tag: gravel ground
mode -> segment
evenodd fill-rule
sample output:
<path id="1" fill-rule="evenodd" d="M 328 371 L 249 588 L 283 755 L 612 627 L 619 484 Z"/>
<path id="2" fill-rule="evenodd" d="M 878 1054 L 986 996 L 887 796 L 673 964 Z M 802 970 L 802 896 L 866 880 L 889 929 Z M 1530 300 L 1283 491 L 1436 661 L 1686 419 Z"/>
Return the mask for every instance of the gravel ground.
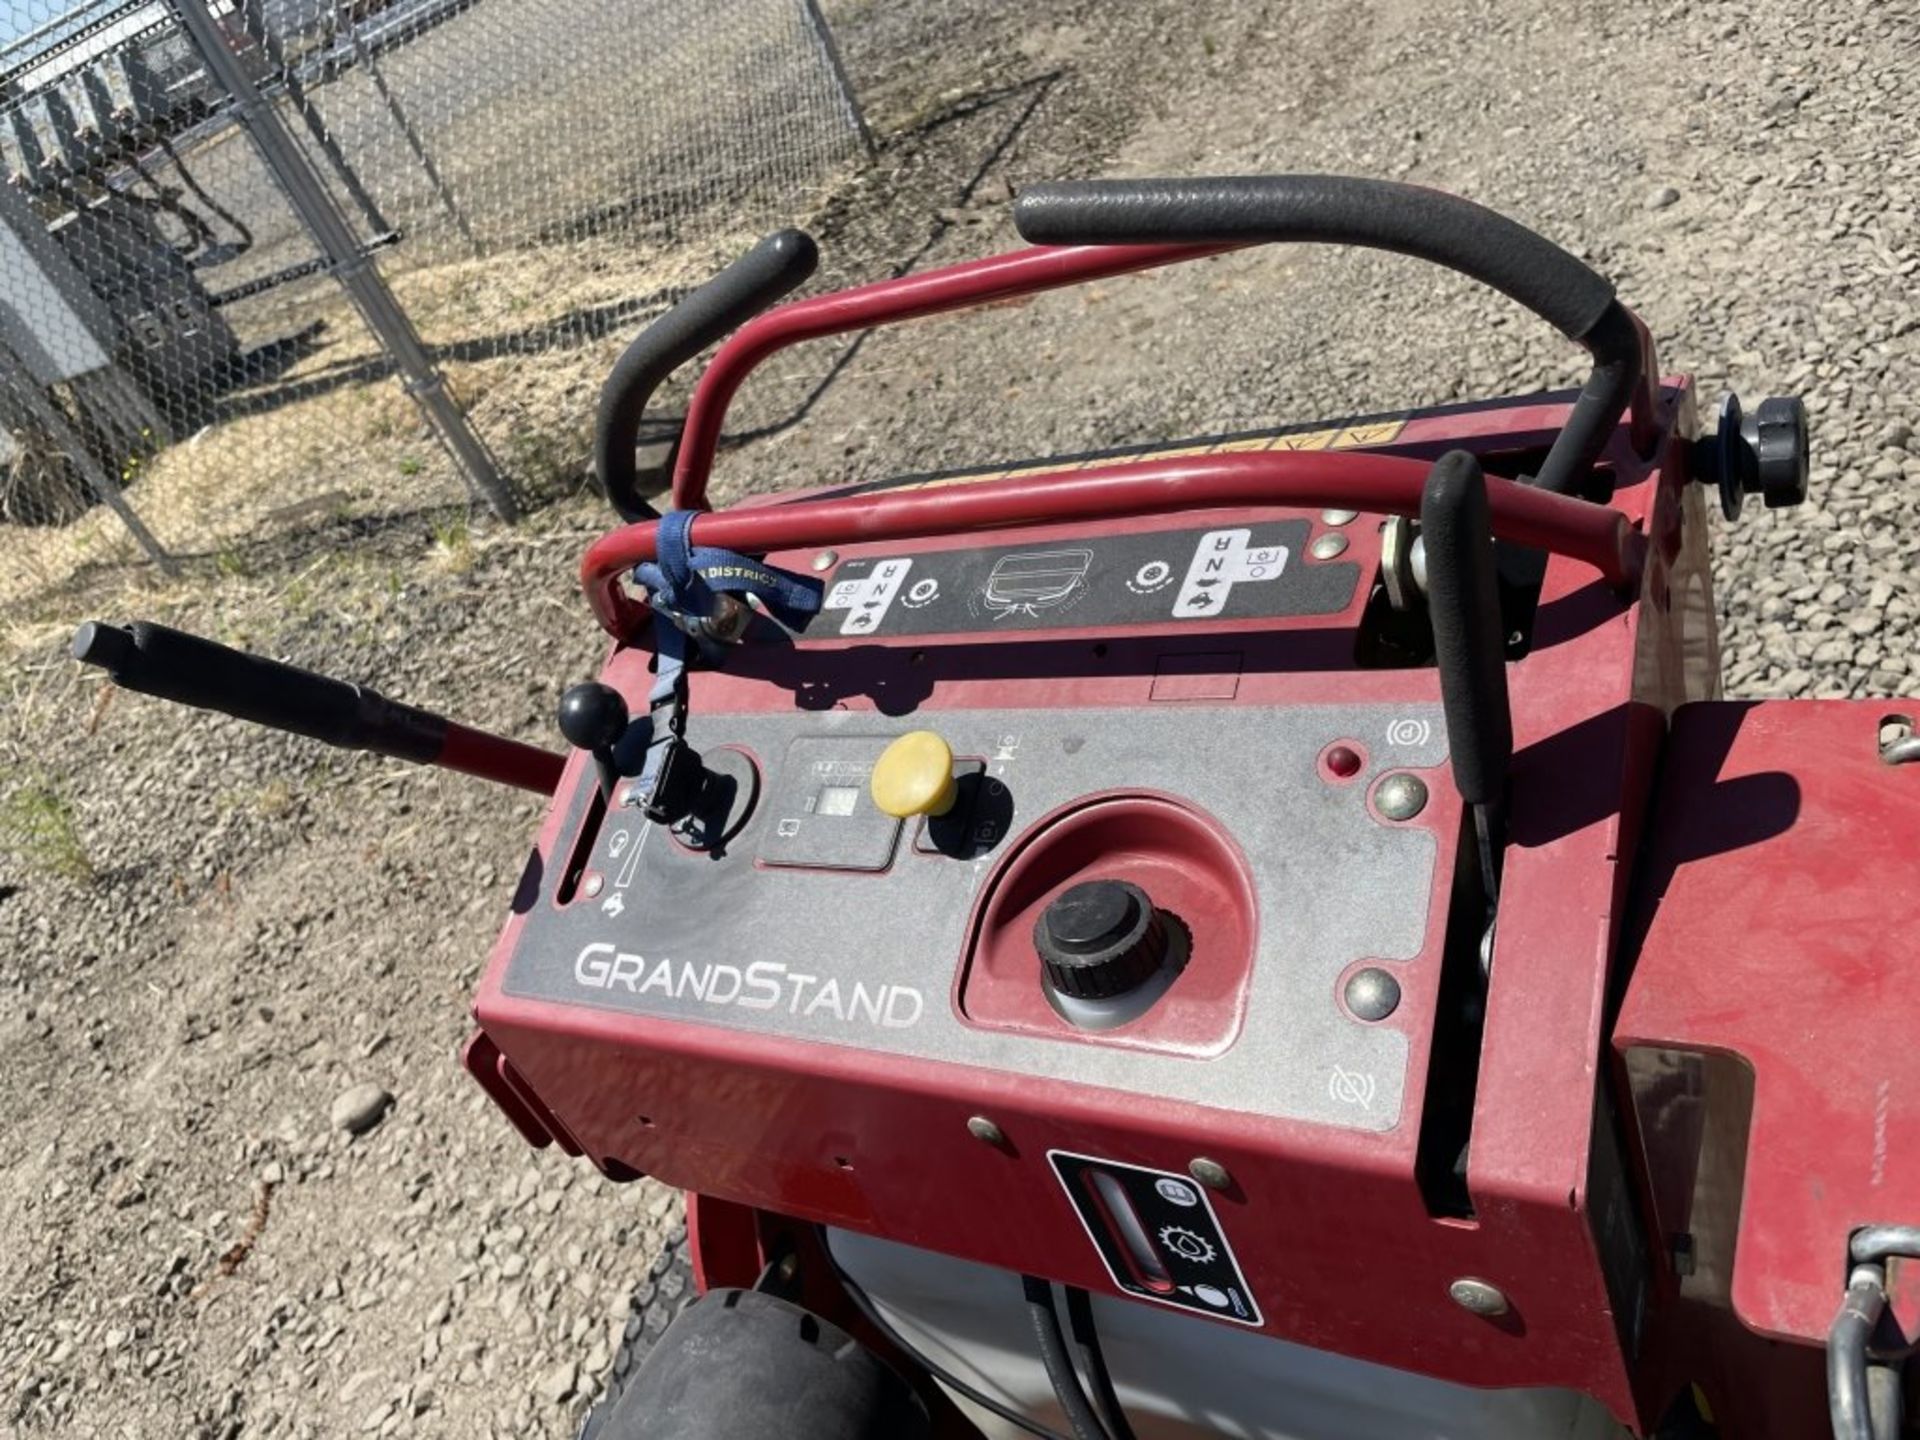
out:
<path id="1" fill-rule="evenodd" d="M 63 659 L 51 635 L 19 634 L 7 665 L 0 850 L 0 1093 L 13 1160 L 0 1181 L 0 1427 L 24 1435 L 568 1436 L 617 1355 L 633 1288 L 677 1218 L 677 1197 L 649 1183 L 615 1188 L 557 1155 L 528 1153 L 454 1066 L 466 1004 L 538 807 L 510 793 L 346 757 L 104 690 Z M 1920 15 L 1910 3 L 1439 4 L 1061 3 L 1041 8 L 922 2 L 830 7 L 884 150 L 821 219 L 831 281 L 953 259 L 1010 244 L 1009 187 L 1066 174 L 1318 169 L 1406 177 L 1489 202 L 1589 255 L 1655 329 L 1666 366 L 1748 394 L 1802 392 L 1815 416 L 1815 505 L 1721 532 L 1719 577 L 1732 691 L 1752 695 L 1910 692 L 1919 529 L 1899 522 L 1920 492 L 1920 302 L 1916 302 Z M 724 493 L 1569 383 L 1581 359 L 1512 305 L 1394 258 L 1294 249 L 1243 256 L 877 335 L 821 386 L 829 349 L 790 359 L 747 395 L 745 418 L 776 429 L 722 459 Z M 524 737 L 547 739 L 556 689 L 591 670 L 599 648 L 569 579 L 578 550 L 603 521 L 585 502 L 556 506 L 510 534 L 403 521 L 376 532 L 322 530 L 234 574 L 114 599 L 114 604 L 334 671 Z"/>

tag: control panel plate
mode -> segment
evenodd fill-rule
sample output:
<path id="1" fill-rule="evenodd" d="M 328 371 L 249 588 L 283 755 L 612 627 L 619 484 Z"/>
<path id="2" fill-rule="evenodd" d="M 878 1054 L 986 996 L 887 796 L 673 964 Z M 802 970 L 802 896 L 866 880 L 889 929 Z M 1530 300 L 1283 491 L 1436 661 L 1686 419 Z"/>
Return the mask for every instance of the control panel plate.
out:
<path id="1" fill-rule="evenodd" d="M 1352 562 L 1320 563 L 1304 553 L 1311 527 L 1303 518 L 1238 526 L 1112 534 L 1019 546 L 925 550 L 910 555 L 852 558 L 834 570 L 812 638 L 918 635 L 1085 626 L 1164 624 L 1170 621 L 1301 617 L 1341 613 L 1353 601 L 1362 568 Z"/>
<path id="2" fill-rule="evenodd" d="M 1391 767 L 1432 768 L 1445 762 L 1444 726 L 1436 705 L 1355 707 L 1153 706 L 1129 709 L 957 711 L 895 719 L 865 712 L 693 716 L 687 734 L 698 749 L 729 742 L 771 762 L 761 807 L 722 857 L 690 851 L 630 810 L 614 809 L 602 825 L 588 864 L 603 887 L 558 907 L 551 874 L 503 977 L 506 994 L 760 1033 L 1072 1081 L 1230 1110 L 1377 1131 L 1396 1125 L 1406 1089 L 1407 1036 L 1390 1024 L 1363 1025 L 1339 1007 L 1338 979 L 1359 960 L 1397 964 L 1417 958 L 1425 946 L 1439 849 L 1432 829 L 1381 821 L 1366 805 L 1370 777 Z M 1005 848 L 1038 819 L 1125 779 L 1128 790 L 1168 795 L 1213 820 L 1244 855 L 1259 919 L 1251 986 L 1239 1034 L 1219 1053 L 1203 1058 L 981 1028 L 958 1014 L 952 996 L 976 899 Z M 899 733 L 936 725 L 960 758 L 978 758 L 1012 803 L 1006 840 L 963 859 L 899 843 L 886 870 L 802 868 L 761 862 L 768 832 L 789 840 L 872 819 L 864 773 Z M 813 786 L 782 772 L 798 754 L 803 765 L 831 753 L 834 785 L 858 789 L 853 801 L 788 815 L 779 801 Z M 1354 739 L 1373 760 L 1369 776 L 1346 786 L 1326 783 L 1315 762 L 1329 742 Z M 580 787 L 568 833 L 584 819 L 588 786 Z"/>

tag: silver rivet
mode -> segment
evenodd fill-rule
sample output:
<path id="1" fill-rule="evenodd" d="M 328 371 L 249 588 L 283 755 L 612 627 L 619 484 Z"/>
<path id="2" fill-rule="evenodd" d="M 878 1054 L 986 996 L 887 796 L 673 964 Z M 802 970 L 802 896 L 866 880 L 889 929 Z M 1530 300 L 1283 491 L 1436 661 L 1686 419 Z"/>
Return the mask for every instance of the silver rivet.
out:
<path id="1" fill-rule="evenodd" d="M 1218 1162 L 1206 1157 L 1197 1157 L 1189 1163 L 1189 1174 L 1201 1185 L 1214 1190 L 1225 1190 L 1231 1187 L 1232 1179 L 1226 1168 Z"/>
<path id="2" fill-rule="evenodd" d="M 1389 820 L 1404 821 L 1417 816 L 1427 803 L 1428 791 L 1423 781 L 1411 774 L 1401 772 L 1390 775 L 1380 782 L 1374 793 L 1374 803 L 1379 812 Z"/>
<path id="3" fill-rule="evenodd" d="M 598 896 L 601 892 L 604 884 L 603 877 L 597 873 L 590 873 L 585 878 L 581 888 L 586 897 L 591 898 Z"/>
<path id="4" fill-rule="evenodd" d="M 1393 1013 L 1401 1000 L 1401 989 L 1396 979 L 1385 970 L 1377 967 L 1368 967 L 1357 972 L 1349 978 L 1344 991 L 1345 1004 L 1350 1012 L 1363 1021 L 1373 1022 L 1385 1019 Z"/>
<path id="5" fill-rule="evenodd" d="M 1358 512 L 1348 509 L 1328 509 L 1321 512 L 1321 521 L 1330 526 L 1341 526 L 1349 524 L 1358 518 Z"/>
<path id="6" fill-rule="evenodd" d="M 1449 1294 L 1456 1304 L 1474 1314 L 1490 1318 L 1506 1314 L 1509 1309 L 1508 1299 L 1501 1290 L 1489 1283 L 1473 1277 L 1463 1277 L 1453 1281 L 1449 1287 Z"/>
<path id="7" fill-rule="evenodd" d="M 1310 551 L 1314 558 L 1324 560 L 1335 558 L 1344 552 L 1348 544 L 1347 536 L 1337 531 L 1330 531 L 1320 535 L 1311 543 Z"/>
<path id="8" fill-rule="evenodd" d="M 996 1123 L 987 1117 L 975 1115 L 967 1120 L 967 1129 L 974 1138 L 997 1148 L 1006 1148 L 1007 1142 L 1005 1134 Z"/>
<path id="9" fill-rule="evenodd" d="M 824 572 L 830 569 L 837 563 L 839 558 L 836 551 L 828 549 L 819 552 L 812 558 L 811 567 L 815 572 Z"/>

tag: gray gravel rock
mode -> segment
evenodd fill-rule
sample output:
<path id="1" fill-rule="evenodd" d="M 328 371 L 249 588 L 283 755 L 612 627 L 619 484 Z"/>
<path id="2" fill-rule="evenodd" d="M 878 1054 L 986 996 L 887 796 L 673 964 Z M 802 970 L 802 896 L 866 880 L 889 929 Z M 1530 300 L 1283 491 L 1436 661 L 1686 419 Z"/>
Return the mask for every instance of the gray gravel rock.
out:
<path id="1" fill-rule="evenodd" d="M 395 1098 L 377 1083 L 362 1082 L 352 1086 L 335 1097 L 329 1109 L 329 1121 L 335 1129 L 356 1136 L 370 1131 L 385 1118 Z"/>

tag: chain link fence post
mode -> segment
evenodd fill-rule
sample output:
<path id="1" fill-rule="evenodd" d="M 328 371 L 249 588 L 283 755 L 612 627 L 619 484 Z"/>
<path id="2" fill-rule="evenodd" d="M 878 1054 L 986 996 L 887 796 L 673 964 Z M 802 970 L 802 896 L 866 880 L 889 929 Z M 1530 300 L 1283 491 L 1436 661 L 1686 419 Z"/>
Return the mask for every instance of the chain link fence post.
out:
<path id="1" fill-rule="evenodd" d="M 411 322 L 360 245 L 271 102 L 262 96 L 226 43 L 205 0 L 169 0 L 207 71 L 234 101 L 243 127 L 354 305 L 405 379 L 406 389 L 457 466 L 470 491 L 505 522 L 518 518 L 519 508 L 494 459 L 448 391 Z"/>
<path id="2" fill-rule="evenodd" d="M 112 511 L 147 556 L 167 576 L 178 576 L 180 567 L 127 502 L 117 482 L 75 432 L 67 417 L 43 393 L 25 362 L 4 340 L 0 340 L 0 385 L 6 385 L 11 400 L 22 409 L 39 431 L 59 447 L 66 460 L 80 471 L 97 498 Z"/>
<path id="3" fill-rule="evenodd" d="M 803 26 L 820 53 L 823 64 L 831 76 L 848 122 L 856 132 L 863 148 L 870 158 L 877 153 L 877 148 L 866 122 L 856 94 L 846 73 L 832 30 L 819 8 L 817 0 L 798 0 L 801 9 Z"/>

